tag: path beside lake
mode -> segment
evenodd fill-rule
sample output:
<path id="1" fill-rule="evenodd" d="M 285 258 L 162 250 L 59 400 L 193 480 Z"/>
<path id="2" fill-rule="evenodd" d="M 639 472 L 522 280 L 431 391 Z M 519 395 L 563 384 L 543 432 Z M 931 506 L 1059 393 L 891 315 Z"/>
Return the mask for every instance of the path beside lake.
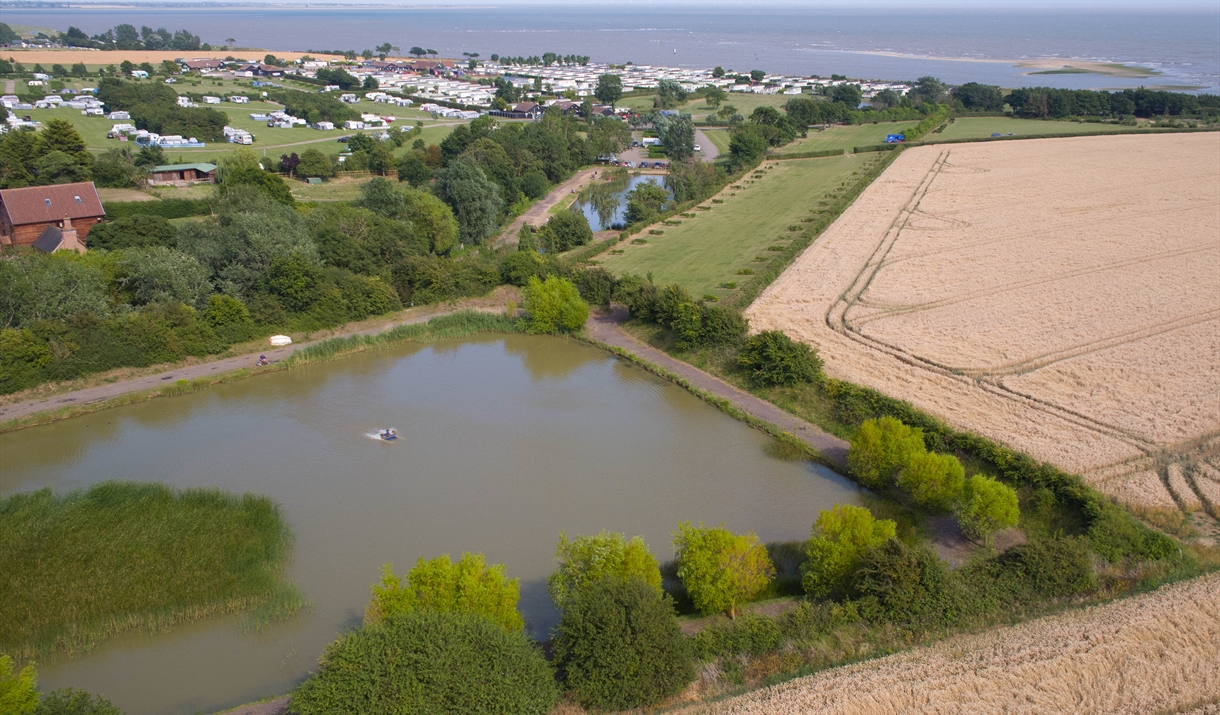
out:
<path id="1" fill-rule="evenodd" d="M 621 328 L 621 324 L 627 317 L 626 308 L 618 307 L 609 313 L 591 316 L 586 326 L 587 335 L 598 342 L 625 350 L 688 381 L 691 386 L 731 402 L 734 406 L 755 418 L 769 423 L 791 434 L 820 452 L 832 466 L 845 473 L 848 442 L 825 432 L 816 426 L 758 397 L 636 339 Z"/>

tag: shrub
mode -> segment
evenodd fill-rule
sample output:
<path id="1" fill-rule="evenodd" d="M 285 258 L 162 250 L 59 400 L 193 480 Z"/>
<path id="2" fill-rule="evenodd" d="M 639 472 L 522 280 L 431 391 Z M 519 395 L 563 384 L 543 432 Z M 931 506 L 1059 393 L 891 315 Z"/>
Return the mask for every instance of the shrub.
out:
<path id="1" fill-rule="evenodd" d="M 1096 585 L 1091 553 L 1086 541 L 1076 538 L 1053 538 L 1033 541 L 1013 547 L 998 557 L 997 561 L 1005 570 L 1017 577 L 1018 581 L 1034 595 L 1043 598 L 1059 598 L 1093 590 Z"/>
<path id="2" fill-rule="evenodd" d="M 546 195 L 549 188 L 549 183 L 546 176 L 542 171 L 536 170 L 532 170 L 523 175 L 521 182 L 521 191 L 528 197 L 532 199 L 539 199 Z"/>
<path id="3" fill-rule="evenodd" d="M 893 483 L 896 472 L 906 466 L 915 455 L 923 454 L 926 450 L 921 429 L 909 427 L 893 417 L 883 417 L 876 420 L 867 420 L 862 423 L 851 441 L 847 456 L 849 468 L 860 484 L 871 489 L 885 488 Z"/>
<path id="4" fill-rule="evenodd" d="M 508 579 L 502 565 L 487 566 L 482 555 L 465 553 L 455 565 L 446 554 L 431 560 L 419 559 L 415 567 L 401 580 L 394 575 L 392 564 L 384 564 L 381 583 L 372 585 L 373 598 L 366 610 L 365 623 L 375 623 L 397 615 L 422 611 L 449 612 L 476 614 L 507 630 L 521 631 L 525 624 L 517 609 L 519 587 L 517 579 Z"/>
<path id="5" fill-rule="evenodd" d="M 100 696 L 94 696 L 84 691 L 69 688 L 55 691 L 46 696 L 34 711 L 34 715 L 122 715 L 122 711 L 106 699 Z M 0 712 L 10 712 L 0 708 Z"/>
<path id="6" fill-rule="evenodd" d="M 849 505 L 836 505 L 831 509 L 820 513 L 814 525 L 811 537 L 806 544 L 807 559 L 801 568 L 803 589 L 812 599 L 839 597 L 844 593 L 862 558 L 868 551 L 895 537 L 896 522 L 884 519 L 876 520 L 868 509 Z"/>
<path id="7" fill-rule="evenodd" d="M 370 277 L 348 274 L 341 277 L 338 284 L 340 296 L 344 305 L 347 319 L 354 320 L 362 320 L 370 316 L 380 315 L 401 309 L 401 303 L 398 296 L 393 289 L 378 277 Z"/>
<path id="8" fill-rule="evenodd" d="M 705 346 L 737 345 L 748 330 L 748 323 L 743 315 L 739 312 L 730 308 L 719 306 L 702 306 L 700 343 Z"/>
<path id="9" fill-rule="evenodd" d="M 558 266 L 554 259 L 530 250 L 520 250 L 508 254 L 503 260 L 500 265 L 502 280 L 506 283 L 517 286 L 526 286 L 531 278 L 543 279 L 558 272 Z"/>
<path id="10" fill-rule="evenodd" d="M 688 642 L 681 632 L 674 614 L 672 599 L 638 577 L 628 580 L 612 577 L 605 577 L 580 591 L 564 611 L 556 631 L 555 658 L 568 687 L 583 707 L 612 710 L 622 710 L 649 705 L 681 692 L 694 677 Z"/>
<path id="11" fill-rule="evenodd" d="M 226 295 L 214 294 L 208 298 L 208 303 L 203 315 L 205 320 L 221 339 L 229 343 L 241 342 L 252 338 L 254 334 L 254 324 L 248 309 L 240 300 Z"/>
<path id="12" fill-rule="evenodd" d="M 87 242 L 89 248 L 110 250 L 126 248 L 136 248 L 157 246 L 174 247 L 177 241 L 178 231 L 166 218 L 153 214 L 133 214 L 94 226 L 88 233 Z"/>
<path id="13" fill-rule="evenodd" d="M 0 655 L 0 711 L 6 715 L 28 715 L 34 712 L 39 704 L 35 670 L 30 664 L 15 673 L 13 673 L 13 659 L 7 655 Z"/>
<path id="14" fill-rule="evenodd" d="M 818 382 L 822 376 L 822 361 L 814 350 L 806 344 L 792 340 L 781 331 L 769 330 L 747 338 L 737 358 L 737 366 L 746 371 L 752 383 L 761 386 L 791 386 L 801 383 Z"/>
<path id="15" fill-rule="evenodd" d="M 539 334 L 577 331 L 583 327 L 588 317 L 588 305 L 581 297 L 574 284 L 569 280 L 551 276 L 542 281 L 535 277 L 530 278 L 525 289 L 524 306 L 528 316 L 528 333 Z"/>
<path id="16" fill-rule="evenodd" d="M 733 534 L 722 526 L 718 528 L 693 527 L 689 522 L 681 522 L 673 540 L 678 568 L 677 573 L 697 609 L 706 614 L 726 612 L 735 619 L 737 605 L 747 602 L 764 591 L 776 572 L 764 546 L 753 532 Z"/>
<path id="17" fill-rule="evenodd" d="M 661 593 L 661 577 L 658 564 L 641 537 L 637 536 L 627 540 L 623 534 L 603 531 L 594 536 L 580 536 L 570 543 L 561 531 L 556 556 L 560 566 L 547 580 L 548 591 L 560 611 L 585 588 L 607 576 L 623 580 L 638 579 Z"/>
<path id="18" fill-rule="evenodd" d="M 919 631 L 941 628 L 954 624 L 964 616 L 967 608 L 966 597 L 961 585 L 940 559 L 926 546 L 910 547 L 894 538 L 865 554 L 851 584 L 851 594 L 861 601 L 861 609 L 866 618 L 877 623 L 891 623 Z"/>
<path id="19" fill-rule="evenodd" d="M 773 619 L 754 614 L 747 613 L 735 620 L 716 624 L 697 633 L 693 639 L 693 649 L 695 657 L 704 660 L 726 656 L 749 655 L 758 656 L 774 650 L 778 647 L 782 638 L 781 630 L 777 622 Z"/>
<path id="20" fill-rule="evenodd" d="M 583 212 L 565 211 L 552 216 L 546 224 L 546 234 L 548 238 L 548 249 L 554 253 L 560 253 L 590 243 L 593 239 L 593 233 Z"/>
<path id="21" fill-rule="evenodd" d="M 607 270 L 599 266 L 576 269 L 571 272 L 570 278 L 576 286 L 582 298 L 592 305 L 609 306 L 616 283 L 615 277 Z"/>
<path id="22" fill-rule="evenodd" d="M 380 623 L 368 625 L 340 637 L 326 648 L 315 674 L 295 688 L 291 695 L 290 710 L 301 715 L 345 715 L 356 710 L 369 713 L 455 713 L 519 715 L 548 714 L 559 696 L 552 670 L 535 644 L 521 632 L 505 630 L 488 619 L 474 614 L 418 612 L 398 615 Z"/>
<path id="23" fill-rule="evenodd" d="M 1016 526 L 1019 519 L 1018 500 L 1015 490 L 991 478 L 975 475 L 966 481 L 957 515 L 958 521 L 964 533 L 972 538 L 988 540 L 995 531 Z"/>
<path id="24" fill-rule="evenodd" d="M 928 452 L 918 452 L 911 455 L 899 473 L 897 480 L 898 485 L 909 493 L 917 504 L 935 510 L 950 510 L 960 498 L 965 484 L 965 471 L 959 460 L 955 456 Z"/>

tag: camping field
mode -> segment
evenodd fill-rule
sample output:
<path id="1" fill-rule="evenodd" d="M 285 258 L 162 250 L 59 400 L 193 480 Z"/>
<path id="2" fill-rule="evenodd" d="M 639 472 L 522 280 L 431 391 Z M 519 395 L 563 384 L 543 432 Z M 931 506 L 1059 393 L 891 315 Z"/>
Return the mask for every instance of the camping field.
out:
<path id="1" fill-rule="evenodd" d="M 312 147 L 329 154 L 338 154 L 345 145 L 336 141 L 339 137 L 355 133 L 339 129 L 328 131 L 320 131 L 305 127 L 286 129 L 267 127 L 265 123 L 250 119 L 250 113 L 273 111 L 280 108 L 276 103 L 251 101 L 247 104 L 223 103 L 214 107 L 228 114 L 230 126 L 249 131 L 256 136 L 255 143 L 246 147 L 262 153 L 264 149 L 276 158 L 283 153 L 300 152 Z M 105 137 L 116 122 L 102 117 L 93 117 L 80 114 L 80 110 L 64 108 L 20 110 L 23 116 L 29 115 L 32 120 L 42 122 L 55 118 L 71 120 L 84 139 L 90 151 L 101 152 L 111 148 L 134 145 Z M 223 142 L 209 142 L 207 147 L 202 149 L 167 149 L 166 154 L 175 162 L 215 161 L 239 146 Z M 428 121 L 421 136 L 429 144 L 438 143 L 451 132 L 455 123 L 439 123 Z M 399 116 L 401 125 L 414 126 L 416 120 L 403 118 L 406 112 L 400 108 L 362 103 L 355 105 L 357 109 L 381 114 Z M 400 155 L 410 150 L 409 143 L 395 152 Z"/>
<path id="2" fill-rule="evenodd" d="M 849 153 L 857 146 L 875 145 L 883 143 L 887 134 L 899 134 L 914 126 L 918 122 L 909 121 L 856 125 L 835 125 L 823 130 L 810 129 L 806 138 L 798 139 L 774 151 L 774 155 L 780 155 L 839 149 Z"/>
<path id="3" fill-rule="evenodd" d="M 641 232 L 632 240 L 645 240 L 643 245 L 625 241 L 614 248 L 622 254 L 604 254 L 603 265 L 615 274 L 652 274 L 658 284 L 679 283 L 696 295 L 712 294 L 722 298 L 730 296 L 734 290 L 721 284 L 743 282 L 749 278 L 737 272 L 763 266 L 756 256 L 766 259 L 769 246 L 786 245 L 790 237 L 796 235 L 788 227 L 801 225 L 800 220 L 814 210 L 824 195 L 876 160 L 876 154 L 866 156 L 844 156 L 764 163 L 761 178 L 749 175 L 722 191 L 717 197 L 701 204 L 711 210 L 692 210 L 693 218 L 681 218 L 678 225 L 654 225 L 651 229 L 663 231 L 662 236 Z"/>
<path id="4" fill-rule="evenodd" d="M 909 148 L 746 312 L 755 330 L 779 328 L 818 347 L 831 375 L 876 389 L 1084 477 L 1100 489 L 1137 506 L 1190 509 L 1208 490 L 1196 482 L 1207 470 L 1198 464 L 1220 441 L 1220 220 L 1215 208 L 1220 197 L 1220 140 L 1213 133 L 1071 138 Z"/>

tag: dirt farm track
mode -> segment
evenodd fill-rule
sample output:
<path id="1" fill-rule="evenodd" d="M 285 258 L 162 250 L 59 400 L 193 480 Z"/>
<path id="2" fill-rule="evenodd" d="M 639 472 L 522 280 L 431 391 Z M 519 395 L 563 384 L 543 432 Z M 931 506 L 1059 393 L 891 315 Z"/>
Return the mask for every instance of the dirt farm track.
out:
<path id="1" fill-rule="evenodd" d="M 1135 505 L 1220 508 L 1220 475 L 1215 449 L 1220 433 L 1220 134 L 1092 137 L 909 148 L 747 311 L 754 330 L 779 328 L 818 347 L 832 376 L 867 385 L 1089 479 L 1101 489 Z"/>

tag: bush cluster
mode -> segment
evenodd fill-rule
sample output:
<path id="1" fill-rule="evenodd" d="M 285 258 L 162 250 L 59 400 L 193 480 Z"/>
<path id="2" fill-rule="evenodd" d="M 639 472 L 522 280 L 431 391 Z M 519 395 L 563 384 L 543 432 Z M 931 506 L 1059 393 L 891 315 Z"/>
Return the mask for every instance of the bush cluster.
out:
<path id="1" fill-rule="evenodd" d="M 871 489 L 886 490 L 897 485 L 917 505 L 933 511 L 954 510 L 963 532 L 973 538 L 987 540 L 995 531 L 1016 526 L 1019 517 L 1017 496 L 1014 489 L 989 477 L 977 474 L 966 479 L 964 468 L 956 456 L 926 451 L 922 430 L 908 426 L 891 416 L 874 420 L 865 420 L 852 439 L 848 454 L 849 467 L 860 482 Z"/>

